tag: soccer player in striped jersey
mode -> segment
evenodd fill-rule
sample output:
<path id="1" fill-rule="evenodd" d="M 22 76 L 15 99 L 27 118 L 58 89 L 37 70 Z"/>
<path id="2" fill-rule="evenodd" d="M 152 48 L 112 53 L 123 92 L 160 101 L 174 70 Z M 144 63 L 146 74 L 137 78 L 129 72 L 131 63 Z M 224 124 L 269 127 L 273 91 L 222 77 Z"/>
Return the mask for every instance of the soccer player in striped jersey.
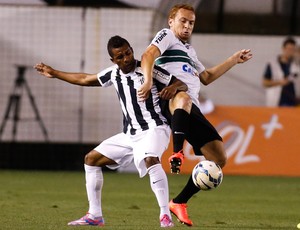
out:
<path id="1" fill-rule="evenodd" d="M 169 103 L 169 109 L 165 114 L 167 118 L 171 120 L 171 124 L 173 140 L 173 149 L 174 153 L 169 159 L 172 173 L 179 173 L 184 158 L 183 151 L 183 145 L 185 139 L 191 144 L 196 155 L 203 155 L 206 159 L 214 161 L 222 167 L 226 164 L 226 154 L 223 145 L 222 139 L 215 129 L 203 115 L 200 110 L 198 98 L 200 90 L 200 82 L 206 86 L 216 80 L 227 71 L 237 64 L 247 62 L 252 56 L 250 50 L 241 50 L 236 52 L 222 63 L 211 68 L 206 69 L 198 59 L 196 52 L 188 42 L 192 33 L 195 21 L 195 12 L 192 6 L 185 4 L 177 4 L 170 11 L 168 19 L 169 28 L 165 28 L 158 32 L 142 56 L 142 66 L 145 78 L 145 82 L 139 90 L 139 97 L 146 99 L 152 84 L 152 70 L 155 63 L 164 68 L 188 85 L 188 92 L 179 92 Z M 183 223 L 192 227 L 192 222 L 188 217 L 186 208 L 188 200 L 200 190 L 193 183 L 191 176 L 186 185 L 177 197 L 170 201 L 169 206 L 172 213 Z"/>
<path id="2" fill-rule="evenodd" d="M 170 135 L 170 130 L 166 118 L 162 115 L 159 103 L 160 97 L 164 99 L 171 99 L 179 90 L 187 90 L 187 86 L 160 67 L 155 66 L 153 70 L 154 83 L 150 90 L 150 94 L 147 100 L 141 100 L 137 95 L 137 90 L 145 80 L 141 69 L 140 62 L 134 59 L 133 50 L 127 40 L 119 36 L 113 36 L 108 42 L 107 49 L 112 61 L 114 65 L 104 70 L 97 74 L 77 73 L 71 73 L 60 71 L 42 63 L 36 65 L 35 68 L 39 73 L 49 78 L 56 78 L 74 84 L 84 86 L 101 86 L 103 87 L 114 86 L 117 92 L 123 114 L 123 120 L 124 128 L 122 132 L 111 137 L 105 140 L 86 155 L 84 164 L 86 180 L 86 186 L 89 205 L 88 213 L 80 219 L 68 223 L 68 225 L 91 225 L 104 226 L 101 201 L 101 194 L 103 183 L 102 167 L 106 166 L 112 169 L 122 166 L 126 166 L 133 161 L 138 170 L 140 177 L 149 174 L 151 187 L 157 199 L 160 210 L 160 223 L 161 227 L 172 227 L 173 223 L 168 205 L 169 199 L 168 183 L 166 174 L 163 169 L 160 160 L 163 153 L 168 147 Z"/>

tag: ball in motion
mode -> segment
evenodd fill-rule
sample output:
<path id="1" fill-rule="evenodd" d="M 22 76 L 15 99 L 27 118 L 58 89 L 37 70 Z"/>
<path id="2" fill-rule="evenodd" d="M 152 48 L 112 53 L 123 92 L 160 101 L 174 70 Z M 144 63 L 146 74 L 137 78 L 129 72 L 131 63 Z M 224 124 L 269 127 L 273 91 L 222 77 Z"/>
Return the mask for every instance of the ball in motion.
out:
<path id="1" fill-rule="evenodd" d="M 195 185 L 202 190 L 209 190 L 217 188 L 221 183 L 223 179 L 223 173 L 221 167 L 214 162 L 209 160 L 205 160 L 200 162 L 194 167 L 194 168 L 192 172 L 192 178 Z"/>

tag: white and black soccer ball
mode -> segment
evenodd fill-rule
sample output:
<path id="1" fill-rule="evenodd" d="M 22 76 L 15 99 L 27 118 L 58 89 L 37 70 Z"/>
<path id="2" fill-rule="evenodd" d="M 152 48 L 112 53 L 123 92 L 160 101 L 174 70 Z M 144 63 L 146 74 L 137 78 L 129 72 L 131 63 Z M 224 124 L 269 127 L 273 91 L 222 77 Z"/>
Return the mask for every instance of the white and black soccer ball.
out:
<path id="1" fill-rule="evenodd" d="M 221 183 L 223 179 L 223 173 L 221 167 L 214 162 L 209 160 L 205 160 L 200 162 L 194 167 L 194 168 L 192 172 L 192 178 L 195 185 L 202 190 L 209 190 L 217 188 Z"/>

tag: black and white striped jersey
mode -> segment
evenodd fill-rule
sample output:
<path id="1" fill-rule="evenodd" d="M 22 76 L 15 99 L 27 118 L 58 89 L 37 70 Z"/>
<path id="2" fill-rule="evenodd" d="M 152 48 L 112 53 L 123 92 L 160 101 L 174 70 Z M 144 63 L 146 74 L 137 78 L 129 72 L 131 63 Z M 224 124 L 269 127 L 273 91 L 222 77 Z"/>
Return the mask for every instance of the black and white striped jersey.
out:
<path id="1" fill-rule="evenodd" d="M 153 72 L 154 84 L 153 84 L 149 98 L 143 102 L 138 101 L 137 91 L 144 81 L 144 76 L 142 72 L 140 61 L 136 61 L 136 66 L 135 70 L 125 75 L 116 64 L 104 70 L 97 74 L 98 79 L 102 87 L 114 86 L 118 96 L 123 114 L 123 132 L 127 134 L 134 135 L 139 132 L 167 123 L 166 118 L 162 115 L 159 103 L 159 97 L 157 94 L 162 87 L 167 86 L 172 81 L 172 75 L 160 67 L 155 66 Z"/>

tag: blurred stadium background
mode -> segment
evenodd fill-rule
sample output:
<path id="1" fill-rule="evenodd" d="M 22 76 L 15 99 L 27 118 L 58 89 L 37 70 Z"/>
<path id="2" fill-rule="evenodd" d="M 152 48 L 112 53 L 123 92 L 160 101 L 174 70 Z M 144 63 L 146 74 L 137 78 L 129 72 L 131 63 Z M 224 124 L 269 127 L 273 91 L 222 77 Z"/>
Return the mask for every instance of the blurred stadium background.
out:
<path id="1" fill-rule="evenodd" d="M 104 139 L 120 131 L 122 126 L 121 115 L 114 89 L 82 88 L 58 81 L 45 79 L 35 72 L 32 66 L 41 61 L 61 70 L 70 71 L 81 71 L 95 73 L 111 64 L 106 51 L 106 43 L 110 37 L 117 34 L 126 37 L 134 48 L 136 58 L 139 58 L 156 32 L 166 26 L 166 17 L 171 6 L 176 3 L 185 2 L 192 4 L 197 10 L 197 19 L 191 43 L 198 52 L 198 56 L 205 66 L 209 67 L 220 62 L 237 50 L 243 48 L 250 48 L 255 56 L 248 64 L 238 66 L 230 71 L 220 80 L 207 88 L 202 87 L 202 93 L 217 106 L 258 108 L 265 105 L 264 90 L 261 84 L 264 68 L 267 61 L 280 53 L 281 45 L 284 37 L 292 35 L 300 45 L 300 0 L 196 0 L 184 1 L 150 0 L 146 1 L 132 0 L 115 1 L 111 0 L 0 0 L 0 61 L 0 123 L 1 127 L 0 140 L 0 168 L 74 170 L 81 169 L 84 154 Z M 291 113 L 299 113 L 299 108 L 295 108 Z M 298 93 L 300 93 L 300 84 L 297 83 Z M 299 117 L 294 123 L 300 123 Z M 300 166 L 293 166 L 300 171 Z M 289 132 L 291 136 L 297 135 Z M 29 89 L 25 87 L 27 82 Z"/>

